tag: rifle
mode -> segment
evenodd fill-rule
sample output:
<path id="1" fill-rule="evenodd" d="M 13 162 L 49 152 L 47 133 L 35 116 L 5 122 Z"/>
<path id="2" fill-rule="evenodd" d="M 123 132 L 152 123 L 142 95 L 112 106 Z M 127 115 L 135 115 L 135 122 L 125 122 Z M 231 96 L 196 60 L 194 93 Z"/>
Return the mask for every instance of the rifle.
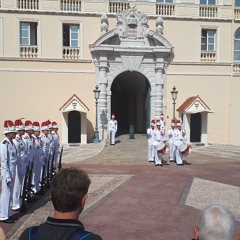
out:
<path id="1" fill-rule="evenodd" d="M 47 181 L 46 186 L 48 188 L 50 188 L 50 167 L 51 155 L 49 150 L 49 152 L 47 162 L 47 174 L 46 179 Z"/>
<path id="2" fill-rule="evenodd" d="M 32 186 L 32 179 L 33 167 L 34 163 L 34 159 L 33 157 L 33 161 L 29 163 L 29 167 L 30 165 L 29 170 L 28 178 L 27 181 L 28 179 L 27 194 L 27 202 L 33 202 L 33 199 L 31 197 L 31 193 L 33 193 L 32 188 L 31 190 Z"/>
<path id="3" fill-rule="evenodd" d="M 26 202 L 27 192 L 27 184 L 29 169 L 30 162 L 29 162 L 27 167 L 26 165 L 26 174 L 24 176 L 24 182 L 22 190 L 21 199 L 22 197 L 22 203 L 20 208 L 20 212 L 27 212 L 27 206 Z"/>
<path id="4" fill-rule="evenodd" d="M 62 159 L 63 149 L 63 145 L 62 145 L 59 159 L 58 168 L 59 172 L 62 168 L 63 170 L 62 165 Z"/>
<path id="5" fill-rule="evenodd" d="M 51 181 L 54 175 L 53 168 L 53 167 L 55 155 L 55 149 L 54 149 L 51 160 L 51 164 L 50 173 L 50 179 Z"/>

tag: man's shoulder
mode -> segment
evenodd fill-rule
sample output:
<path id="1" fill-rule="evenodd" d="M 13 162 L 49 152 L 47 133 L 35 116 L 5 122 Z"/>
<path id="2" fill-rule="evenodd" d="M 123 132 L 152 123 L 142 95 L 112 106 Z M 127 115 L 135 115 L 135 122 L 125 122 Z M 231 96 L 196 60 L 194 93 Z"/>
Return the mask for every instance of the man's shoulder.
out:
<path id="1" fill-rule="evenodd" d="M 30 228 L 26 228 L 21 235 L 19 239 L 20 240 L 28 240 L 28 237 Z"/>

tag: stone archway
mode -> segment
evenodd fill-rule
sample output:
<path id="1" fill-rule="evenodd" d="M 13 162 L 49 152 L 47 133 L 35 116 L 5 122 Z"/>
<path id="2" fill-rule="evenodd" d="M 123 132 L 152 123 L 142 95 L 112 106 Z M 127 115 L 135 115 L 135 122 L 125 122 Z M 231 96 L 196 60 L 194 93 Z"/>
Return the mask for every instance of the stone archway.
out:
<path id="1" fill-rule="evenodd" d="M 118 134 L 124 133 L 128 132 L 129 124 L 134 125 L 135 131 L 141 133 L 146 132 L 146 127 L 149 125 L 150 107 L 149 95 L 150 91 L 150 85 L 147 79 L 141 74 L 137 72 L 133 71 L 127 71 L 118 75 L 114 80 L 111 86 L 111 113 L 115 114 L 118 121 Z"/>
<path id="2" fill-rule="evenodd" d="M 161 114 L 166 112 L 166 76 L 168 64 L 170 63 L 172 57 L 173 49 L 172 45 L 166 40 L 162 34 L 163 29 L 162 25 L 164 21 L 159 17 L 157 18 L 156 23 L 157 27 L 155 31 L 148 29 L 148 17 L 135 9 L 127 9 L 117 15 L 117 27 L 109 31 L 108 30 L 108 19 L 106 15 L 101 16 L 102 23 L 101 27 L 102 31 L 102 35 L 94 44 L 90 45 L 90 49 L 95 66 L 96 80 L 96 84 L 100 86 L 99 109 L 100 122 L 99 135 L 100 139 L 107 138 L 107 121 L 111 115 L 111 111 L 112 85 L 116 78 L 121 74 L 128 71 L 141 73 L 149 82 L 151 90 L 151 94 L 149 96 L 149 105 L 151 106 L 149 119 L 159 119 Z"/>

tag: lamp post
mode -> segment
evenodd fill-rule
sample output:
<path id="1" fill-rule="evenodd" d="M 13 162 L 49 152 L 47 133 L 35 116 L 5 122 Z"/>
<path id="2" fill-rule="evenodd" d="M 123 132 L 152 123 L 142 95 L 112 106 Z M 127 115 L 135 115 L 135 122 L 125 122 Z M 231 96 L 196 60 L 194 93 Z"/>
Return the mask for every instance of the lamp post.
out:
<path id="1" fill-rule="evenodd" d="M 97 84 L 94 90 L 93 89 L 95 100 L 96 100 L 95 105 L 96 103 L 96 125 L 94 133 L 94 136 L 93 143 L 99 143 L 99 138 L 98 123 L 98 101 L 100 94 L 100 90 L 97 89 L 99 88 Z"/>
<path id="2" fill-rule="evenodd" d="M 171 91 L 173 103 L 173 119 L 175 120 L 176 119 L 175 114 L 175 106 L 176 102 L 175 102 L 177 98 L 178 91 L 176 91 L 176 87 L 174 86 L 172 91 Z"/>

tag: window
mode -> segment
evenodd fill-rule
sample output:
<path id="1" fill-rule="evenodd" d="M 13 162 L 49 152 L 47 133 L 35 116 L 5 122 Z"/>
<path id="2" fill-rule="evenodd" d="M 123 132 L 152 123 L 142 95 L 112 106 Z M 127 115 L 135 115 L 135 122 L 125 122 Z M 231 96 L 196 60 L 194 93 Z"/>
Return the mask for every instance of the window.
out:
<path id="1" fill-rule="evenodd" d="M 201 36 L 201 50 L 204 51 L 215 51 L 215 40 L 216 30 L 208 30 L 202 29 Z"/>
<path id="2" fill-rule="evenodd" d="M 29 45 L 36 46 L 37 44 L 37 23 L 33 22 L 29 23 L 27 22 L 21 22 L 20 25 L 20 44 L 23 45 Z"/>
<path id="3" fill-rule="evenodd" d="M 158 0 L 155 2 L 160 3 L 173 3 L 173 0 Z"/>
<path id="4" fill-rule="evenodd" d="M 200 0 L 200 5 L 215 5 L 215 0 Z"/>
<path id="5" fill-rule="evenodd" d="M 63 46 L 74 47 L 79 47 L 79 25 L 77 25 L 63 24 Z"/>
<path id="6" fill-rule="evenodd" d="M 235 7 L 240 7 L 240 0 L 235 0 Z"/>
<path id="7" fill-rule="evenodd" d="M 234 61 L 240 61 L 240 32 L 239 30 L 235 33 L 234 44 Z"/>

